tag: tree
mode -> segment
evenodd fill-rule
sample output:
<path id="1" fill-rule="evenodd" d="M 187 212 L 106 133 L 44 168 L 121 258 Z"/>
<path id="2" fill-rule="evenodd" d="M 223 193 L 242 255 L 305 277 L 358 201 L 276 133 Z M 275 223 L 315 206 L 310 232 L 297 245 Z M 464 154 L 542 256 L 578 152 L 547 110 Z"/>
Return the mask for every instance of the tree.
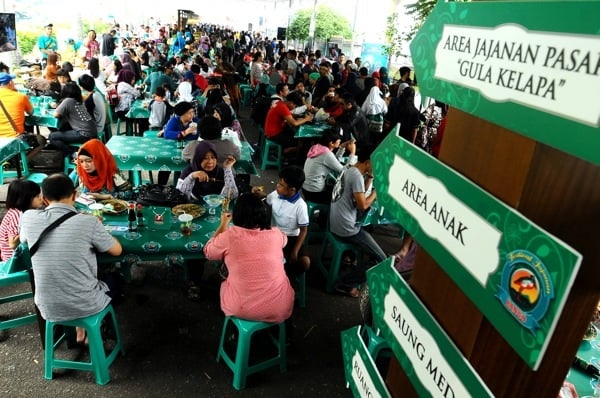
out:
<path id="1" fill-rule="evenodd" d="M 408 4 L 406 6 L 407 11 L 407 15 L 412 16 L 415 22 L 411 29 L 406 34 L 406 40 L 411 40 L 420 28 L 435 6 L 439 0 L 418 0 L 414 3 Z M 467 2 L 471 0 L 453 0 L 459 2 Z"/>
<path id="2" fill-rule="evenodd" d="M 387 17 L 386 27 L 385 34 L 386 40 L 386 44 L 383 46 L 385 54 L 388 54 L 388 59 L 395 56 L 399 56 L 401 54 L 403 38 L 397 27 L 398 15 L 397 11 L 391 15 Z"/>
<path id="3" fill-rule="evenodd" d="M 352 38 L 352 32 L 349 21 L 344 17 L 335 13 L 331 8 L 324 6 L 319 6 L 316 13 L 315 36 L 317 38 L 326 40 L 334 36 L 342 36 L 348 39 Z M 306 40 L 309 36 L 309 28 L 312 9 L 303 9 L 296 13 L 293 20 L 290 25 L 287 33 L 289 38 L 297 40 Z"/>

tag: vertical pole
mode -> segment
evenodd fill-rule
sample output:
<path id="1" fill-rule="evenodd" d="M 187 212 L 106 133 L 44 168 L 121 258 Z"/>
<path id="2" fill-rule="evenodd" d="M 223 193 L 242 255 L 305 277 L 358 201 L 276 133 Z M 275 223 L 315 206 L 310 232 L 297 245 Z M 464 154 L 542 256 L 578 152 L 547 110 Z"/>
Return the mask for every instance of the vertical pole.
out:
<path id="1" fill-rule="evenodd" d="M 309 30 L 308 46 L 310 51 L 314 51 L 314 43 L 315 39 L 314 37 L 315 33 L 316 21 L 316 11 L 318 0 L 314 0 L 313 8 L 310 21 Z"/>

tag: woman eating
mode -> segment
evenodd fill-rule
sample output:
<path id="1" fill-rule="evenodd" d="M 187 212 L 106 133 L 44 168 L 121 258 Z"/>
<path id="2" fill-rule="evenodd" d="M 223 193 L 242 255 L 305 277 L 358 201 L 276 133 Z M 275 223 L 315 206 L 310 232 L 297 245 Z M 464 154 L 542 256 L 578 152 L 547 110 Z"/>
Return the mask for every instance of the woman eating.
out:
<path id="1" fill-rule="evenodd" d="M 234 200 L 238 195 L 238 190 L 235 183 L 232 167 L 235 163 L 235 158 L 229 155 L 223 163 L 223 167 L 217 166 L 217 152 L 214 145 L 205 141 L 200 141 L 197 145 L 194 152 L 190 166 L 183 170 L 177 183 L 176 188 L 186 195 L 189 200 L 199 200 L 204 196 L 210 194 L 222 194 Z"/>
<path id="2" fill-rule="evenodd" d="M 132 197 L 132 185 L 119 174 L 116 163 L 113 156 L 104 144 L 99 139 L 92 139 L 82 145 L 77 154 L 77 171 L 81 184 L 79 191 L 92 197 L 96 200 L 102 200 L 114 198 L 124 199 L 128 199 Z"/>

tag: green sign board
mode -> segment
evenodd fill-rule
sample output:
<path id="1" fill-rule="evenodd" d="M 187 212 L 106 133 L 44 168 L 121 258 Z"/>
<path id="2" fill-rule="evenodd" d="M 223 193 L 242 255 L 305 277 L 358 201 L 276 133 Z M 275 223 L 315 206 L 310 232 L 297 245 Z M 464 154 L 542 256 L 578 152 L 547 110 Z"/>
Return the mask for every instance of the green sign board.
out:
<path id="1" fill-rule="evenodd" d="M 464 111 L 596 164 L 600 164 L 600 108 L 597 103 L 600 90 L 600 17 L 600 1 L 543 1 L 521 2 L 492 1 L 478 2 L 445 2 L 440 0 L 411 43 L 411 52 L 421 92 Z"/>
<path id="2" fill-rule="evenodd" d="M 493 395 L 459 350 L 416 295 L 393 267 L 393 260 L 389 258 L 367 272 L 367 277 L 375 326 L 380 329 L 414 387 L 420 396 L 447 398 L 472 397 L 492 397 Z"/>
<path id="3" fill-rule="evenodd" d="M 384 382 L 360 335 L 360 325 L 346 330 L 341 333 L 345 372 L 346 380 L 350 387 L 355 397 L 381 398 L 389 398 L 390 395 Z"/>
<path id="4" fill-rule="evenodd" d="M 457 284 L 529 366 L 536 370 L 541 361 L 581 263 L 581 255 L 560 240 L 544 231 L 525 217 L 441 162 L 391 132 L 372 156 L 379 204 L 411 234 Z"/>

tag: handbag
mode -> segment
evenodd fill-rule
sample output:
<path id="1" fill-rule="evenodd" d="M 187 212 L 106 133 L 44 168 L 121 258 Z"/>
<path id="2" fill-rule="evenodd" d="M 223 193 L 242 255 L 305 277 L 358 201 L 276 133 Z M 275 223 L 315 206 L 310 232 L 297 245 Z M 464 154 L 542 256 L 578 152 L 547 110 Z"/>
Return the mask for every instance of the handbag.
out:
<path id="1" fill-rule="evenodd" d="M 367 121 L 368 131 L 370 132 L 377 133 L 381 133 L 383 130 L 384 118 L 382 113 L 377 113 L 379 114 L 366 115 Z"/>
<path id="2" fill-rule="evenodd" d="M 138 196 L 137 201 L 144 205 L 165 206 L 170 207 L 187 202 L 187 197 L 180 191 L 171 185 L 149 184 L 139 186 Z"/>

